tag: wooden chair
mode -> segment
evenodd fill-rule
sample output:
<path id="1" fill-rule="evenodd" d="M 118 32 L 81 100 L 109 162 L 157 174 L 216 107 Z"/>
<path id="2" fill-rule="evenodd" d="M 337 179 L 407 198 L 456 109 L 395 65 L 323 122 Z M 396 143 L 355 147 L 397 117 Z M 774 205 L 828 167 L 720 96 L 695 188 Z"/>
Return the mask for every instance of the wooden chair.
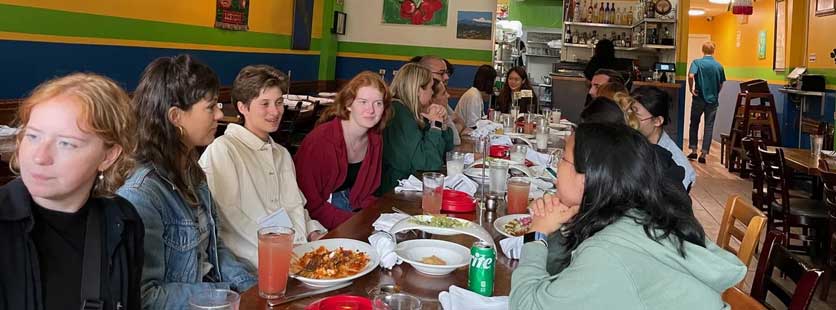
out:
<path id="1" fill-rule="evenodd" d="M 731 309 L 736 310 L 763 310 L 767 309 L 764 305 L 759 302 L 749 295 L 742 291 L 736 287 L 731 287 L 725 291 L 722 295 L 722 300 L 731 306 Z"/>
<path id="2" fill-rule="evenodd" d="M 836 247 L 833 246 L 833 235 L 836 230 L 836 171 L 831 171 L 827 162 L 823 159 L 819 159 L 819 166 L 818 164 L 819 173 L 823 185 L 824 201 L 827 208 L 828 220 L 828 233 L 822 241 L 824 250 L 823 264 L 825 273 L 820 298 L 826 300 L 829 289 L 832 276 L 833 266 L 835 266 L 834 258 L 836 258 Z"/>
<path id="3" fill-rule="evenodd" d="M 820 244 L 828 230 L 827 210 L 822 201 L 818 200 L 791 196 L 789 188 L 789 169 L 786 168 L 783 150 L 777 147 L 774 151 L 769 151 L 763 148 L 759 148 L 767 191 L 763 201 L 769 202 L 767 216 L 767 230 L 782 230 L 787 248 L 796 251 L 810 252 L 814 253 L 821 248 Z M 800 228 L 800 233 L 793 232 L 790 228 Z M 793 245 L 792 240 L 799 240 L 801 245 Z"/>
<path id="4" fill-rule="evenodd" d="M 768 212 L 768 206 L 771 201 L 765 201 L 766 195 L 765 196 L 766 190 L 764 180 L 763 162 L 762 162 L 759 150 L 761 148 L 766 148 L 765 143 L 760 138 L 754 137 L 746 137 L 741 141 L 748 160 L 747 169 L 750 171 L 749 176 L 751 176 L 753 187 L 751 197 L 754 207 L 764 212 Z"/>
<path id="5" fill-rule="evenodd" d="M 743 201 L 741 197 L 735 195 L 728 198 L 726 204 L 717 240 L 718 246 L 736 254 L 743 263 L 748 266 L 755 251 L 761 235 L 766 224 L 767 218 L 761 211 Z M 740 243 L 738 250 L 733 248 L 730 243 L 732 236 Z M 740 230 L 735 224 L 738 220 L 747 227 L 745 231 Z"/>
<path id="6" fill-rule="evenodd" d="M 823 272 L 821 270 L 812 268 L 800 260 L 787 250 L 783 232 L 769 230 L 759 258 L 752 289 L 751 296 L 760 303 L 769 306 L 766 302 L 767 293 L 770 292 L 774 295 L 790 310 L 798 310 L 807 309 L 812 299 L 817 284 Z M 783 275 L 796 283 L 795 291 L 790 291 L 776 281 L 773 277 L 773 271 L 777 267 Z"/>

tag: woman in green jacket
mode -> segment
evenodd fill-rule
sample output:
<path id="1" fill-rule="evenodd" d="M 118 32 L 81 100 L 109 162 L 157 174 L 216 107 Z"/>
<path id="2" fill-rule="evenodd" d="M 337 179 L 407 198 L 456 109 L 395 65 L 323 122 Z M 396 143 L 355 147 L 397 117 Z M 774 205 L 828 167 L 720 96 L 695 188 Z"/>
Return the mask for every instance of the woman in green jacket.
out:
<path id="1" fill-rule="evenodd" d="M 384 130 L 383 139 L 383 173 L 380 187 L 378 193 L 385 193 L 397 186 L 399 180 L 407 178 L 411 174 L 421 171 L 435 171 L 440 170 L 445 160 L 445 153 L 453 149 L 453 134 L 452 129 L 447 127 L 447 108 L 436 104 L 432 104 L 433 84 L 442 82 L 432 79 L 432 74 L 428 68 L 416 63 L 408 63 L 401 67 L 390 86 L 394 98 L 392 102 L 393 117 Z"/>
<path id="2" fill-rule="evenodd" d="M 512 275 L 511 309 L 728 309 L 720 294 L 744 279 L 747 269 L 733 254 L 722 249 L 706 238 L 703 229 L 693 214 L 690 197 L 673 183 L 665 181 L 659 164 L 661 160 L 644 137 L 638 132 L 624 125 L 608 124 L 582 124 L 567 141 L 564 156 L 558 164 L 557 196 L 547 195 L 530 206 L 533 216 L 530 234 L 526 236 L 519 265 Z"/>

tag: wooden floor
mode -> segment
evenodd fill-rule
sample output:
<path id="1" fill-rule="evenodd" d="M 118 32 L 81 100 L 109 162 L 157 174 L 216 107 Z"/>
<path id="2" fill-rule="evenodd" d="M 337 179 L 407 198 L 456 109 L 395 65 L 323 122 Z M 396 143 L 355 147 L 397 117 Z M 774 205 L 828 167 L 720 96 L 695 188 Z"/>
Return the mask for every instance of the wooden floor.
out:
<path id="1" fill-rule="evenodd" d="M 707 164 L 701 164 L 695 161 L 690 161 L 697 174 L 696 182 L 691 191 L 691 197 L 695 215 L 702 224 L 707 235 L 714 241 L 717 237 L 726 199 L 732 195 L 739 195 L 751 203 L 751 196 L 752 182 L 748 179 L 742 179 L 736 174 L 731 174 L 720 162 L 719 156 L 720 145 L 715 141 L 712 145 L 712 152 L 707 158 Z M 832 284 L 830 289 L 826 303 L 818 299 L 818 292 L 809 309 L 836 309 L 836 284 Z M 749 272 L 746 278 L 744 290 L 748 293 L 750 291 L 755 269 L 758 261 L 754 259 L 751 263 Z M 686 154 L 691 151 L 687 149 Z M 687 145 L 687 139 L 684 144 Z"/>

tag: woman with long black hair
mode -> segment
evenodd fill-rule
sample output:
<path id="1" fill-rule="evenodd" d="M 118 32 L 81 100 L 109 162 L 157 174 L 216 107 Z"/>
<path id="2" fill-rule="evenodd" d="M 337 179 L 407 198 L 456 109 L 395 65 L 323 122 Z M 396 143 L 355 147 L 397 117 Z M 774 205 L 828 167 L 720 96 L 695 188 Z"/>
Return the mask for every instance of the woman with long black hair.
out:
<path id="1" fill-rule="evenodd" d="M 665 180 L 658 164 L 661 160 L 645 137 L 635 130 L 621 124 L 585 123 L 579 126 L 575 134 L 567 139 L 564 155 L 558 165 L 557 196 L 547 195 L 531 204 L 533 217 L 530 234 L 526 236 L 520 263 L 512 276 L 511 309 L 675 309 L 726 309 L 721 293 L 742 280 L 748 269 L 734 255 L 720 248 L 705 237 L 705 232 L 691 211 L 691 200 L 685 192 Z"/>

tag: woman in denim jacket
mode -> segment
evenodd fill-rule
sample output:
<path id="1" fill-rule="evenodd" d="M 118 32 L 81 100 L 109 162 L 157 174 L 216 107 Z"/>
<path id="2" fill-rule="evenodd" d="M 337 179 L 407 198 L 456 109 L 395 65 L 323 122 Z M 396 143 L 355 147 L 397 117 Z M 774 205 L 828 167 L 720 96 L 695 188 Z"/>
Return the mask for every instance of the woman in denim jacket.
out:
<path id="1" fill-rule="evenodd" d="M 139 165 L 125 184 L 117 192 L 135 206 L 145 225 L 145 259 L 142 278 L 142 298 L 145 308 L 164 309 L 181 309 L 187 307 L 191 295 L 207 289 L 222 288 L 244 291 L 256 283 L 256 278 L 219 240 L 217 211 L 203 172 L 197 164 L 196 147 L 207 145 L 213 140 L 218 121 L 223 115 L 217 102 L 219 83 L 217 76 L 210 68 L 186 55 L 158 58 L 146 67 L 132 100 L 137 117 L 139 147 L 135 157 Z"/>

